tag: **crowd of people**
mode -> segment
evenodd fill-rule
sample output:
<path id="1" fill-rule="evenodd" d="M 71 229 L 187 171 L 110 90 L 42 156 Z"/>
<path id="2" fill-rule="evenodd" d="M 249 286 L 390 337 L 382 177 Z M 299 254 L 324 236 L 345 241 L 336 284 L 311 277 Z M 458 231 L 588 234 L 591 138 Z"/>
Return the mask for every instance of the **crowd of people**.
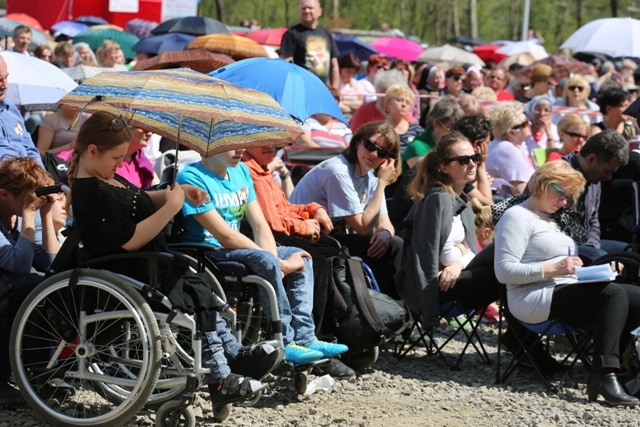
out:
<path id="1" fill-rule="evenodd" d="M 297 365 L 330 359 L 318 372 L 345 379 L 356 376 L 355 369 L 336 358 L 350 349 L 336 340 L 330 302 L 334 279 L 329 259 L 337 253 L 324 239 L 331 237 L 370 266 L 382 292 L 404 302 L 426 329 L 439 326 L 439 304 L 458 300 L 477 310 L 498 301 L 503 284 L 510 311 L 522 322 L 539 323 L 557 315 L 576 328 L 593 328 L 593 366 L 587 385 L 589 401 L 602 396 L 608 404 L 636 406 L 640 400 L 624 391 L 616 377 L 632 329 L 640 326 L 640 290 L 632 285 L 607 281 L 581 286 L 575 269 L 606 254 L 626 249 L 634 232 L 632 199 L 627 191 L 610 185 L 615 178 L 640 179 L 640 154 L 635 150 L 640 135 L 635 115 L 625 112 L 636 98 L 639 75 L 636 63 L 603 63 L 590 74 L 558 78 L 550 65 L 537 64 L 526 77 L 514 67 L 411 63 L 375 54 L 363 61 L 352 53 L 341 55 L 329 30 L 318 24 L 323 12 L 318 0 L 300 0 L 300 22 L 284 34 L 279 55 L 315 73 L 333 94 L 349 124 L 318 113 L 301 124 L 304 133 L 295 144 L 340 148 L 342 153 L 302 172 L 299 181 L 277 155 L 279 147 L 236 149 L 194 161 L 180 170 L 175 184 L 163 190 L 151 189 L 159 182 L 151 131 L 130 127 L 122 118 L 103 111 L 90 115 L 63 109 L 44 116 L 34 140 L 18 108 L 6 99 L 8 68 L 2 57 L 0 63 L 0 305 L 4 310 L 0 332 L 0 401 L 19 398 L 11 384 L 7 342 L 12 315 L 27 291 L 37 284 L 62 244 L 61 228 L 69 225 L 62 204 L 73 211 L 73 227 L 80 229 L 86 258 L 141 250 L 165 251 L 163 229 L 177 215 L 184 225 L 184 241 L 210 245 L 212 261 L 238 260 L 274 286 L 283 327 L 283 353 L 240 345 L 218 314 L 203 317 L 203 361 L 212 369 L 207 379 L 213 402 L 224 403 L 243 399 L 265 388 L 260 381 L 282 358 Z M 118 44 L 108 41 L 95 53 L 84 44 L 59 43 L 53 52 L 45 46 L 29 52 L 30 29 L 17 27 L 12 50 L 68 67 L 78 64 L 123 68 L 125 59 Z M 72 194 L 36 197 L 33 189 L 55 182 L 45 169 L 50 155 L 69 166 L 65 179 Z M 190 274 L 185 266 L 177 263 L 163 266 L 162 285 L 165 293 Z M 532 352 L 546 375 L 563 369 L 542 344 Z M 485 217 L 491 205 L 517 199 L 495 225 Z M 510 324 L 502 344 L 515 354 L 520 350 L 514 335 L 523 333 L 521 324 Z M 142 269 L 111 265 L 117 271 L 139 279 Z M 573 231 L 568 234 L 556 215 L 568 211 Z M 263 296 L 267 316 L 274 310 Z M 192 278 L 198 286 L 209 287 L 201 278 Z M 240 227 L 248 222 L 249 234 Z"/>

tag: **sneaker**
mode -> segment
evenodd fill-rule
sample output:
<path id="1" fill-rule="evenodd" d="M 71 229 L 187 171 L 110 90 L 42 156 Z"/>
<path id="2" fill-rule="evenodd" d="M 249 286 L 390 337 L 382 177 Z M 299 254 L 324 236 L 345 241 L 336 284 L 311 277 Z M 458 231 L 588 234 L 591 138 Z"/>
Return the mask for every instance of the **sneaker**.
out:
<path id="1" fill-rule="evenodd" d="M 313 368 L 313 374 L 320 376 L 327 374 L 336 379 L 348 379 L 356 377 L 356 372 L 338 359 L 331 359 L 326 365 L 318 366 Z"/>
<path id="2" fill-rule="evenodd" d="M 222 381 L 218 383 L 208 385 L 211 399 L 214 406 L 218 406 L 229 403 L 245 400 L 261 390 L 265 389 L 267 385 L 247 377 L 231 373 Z"/>
<path id="3" fill-rule="evenodd" d="M 344 353 L 346 353 L 349 349 L 345 344 L 331 343 L 318 340 L 317 341 L 307 346 L 307 348 L 320 352 L 324 358 L 332 358 Z"/>
<path id="4" fill-rule="evenodd" d="M 242 347 L 233 361 L 229 360 L 228 365 L 233 373 L 261 380 L 278 366 L 284 358 L 284 350 L 279 347 L 275 347 L 270 343 L 265 342 L 254 345 Z"/>
<path id="5" fill-rule="evenodd" d="M 25 403 L 25 402 L 20 392 L 5 380 L 0 380 L 0 404 L 5 404 L 10 405 L 14 404 Z"/>
<path id="6" fill-rule="evenodd" d="M 291 343 L 284 347 L 285 356 L 285 360 L 289 361 L 295 365 L 300 365 L 312 363 L 323 358 L 324 358 L 323 353 L 306 347 L 300 346 L 294 343 Z"/>

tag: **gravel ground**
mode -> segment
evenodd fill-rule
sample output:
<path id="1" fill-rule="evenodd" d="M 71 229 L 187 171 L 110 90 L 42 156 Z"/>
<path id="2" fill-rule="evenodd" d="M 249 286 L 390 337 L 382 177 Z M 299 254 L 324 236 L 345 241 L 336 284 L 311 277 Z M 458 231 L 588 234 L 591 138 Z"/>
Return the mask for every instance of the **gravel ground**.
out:
<path id="1" fill-rule="evenodd" d="M 497 327 L 482 324 L 481 333 L 493 363 L 485 366 L 473 351 L 465 356 L 459 371 L 449 371 L 438 357 L 429 355 L 421 348 L 411 352 L 399 362 L 390 348 L 383 350 L 377 363 L 373 369 L 360 373 L 356 379 L 337 382 L 329 392 L 320 391 L 308 396 L 296 394 L 292 379 L 269 377 L 271 386 L 255 407 L 234 407 L 229 419 L 223 424 L 214 423 L 207 394 L 200 394 L 195 407 L 198 425 L 271 426 L 356 426 L 360 427 L 387 426 L 473 426 L 478 425 L 547 427 L 554 426 L 640 426 L 640 409 L 609 407 L 601 403 L 587 403 L 585 387 L 587 373 L 579 363 L 559 392 L 550 395 L 532 370 L 519 368 L 504 386 L 495 385 L 495 370 Z M 12 409 L 0 407 L 0 427 L 47 425 L 27 407 Z M 126 425 L 133 426 L 149 426 L 154 424 L 154 412 L 146 411 Z M 445 348 L 451 358 L 462 348 L 462 342 L 454 341 Z M 510 360 L 508 354 L 503 360 L 503 364 Z"/>

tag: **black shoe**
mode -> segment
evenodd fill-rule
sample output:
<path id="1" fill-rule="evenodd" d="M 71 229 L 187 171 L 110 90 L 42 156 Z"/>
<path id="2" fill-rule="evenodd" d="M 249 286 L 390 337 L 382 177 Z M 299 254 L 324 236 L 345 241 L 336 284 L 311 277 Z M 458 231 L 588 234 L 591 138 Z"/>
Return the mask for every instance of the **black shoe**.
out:
<path id="1" fill-rule="evenodd" d="M 261 380 L 276 368 L 284 358 L 284 351 L 281 347 L 272 345 L 271 343 L 265 342 L 250 346 L 246 346 L 241 349 L 233 361 L 229 360 L 228 364 L 232 372 L 236 374 Z"/>
<path id="2" fill-rule="evenodd" d="M 213 406 L 219 406 L 228 403 L 245 400 L 267 387 L 267 385 L 253 379 L 232 373 L 222 381 L 218 383 L 208 385 Z"/>
<path id="3" fill-rule="evenodd" d="M 356 377 L 356 372 L 352 369 L 337 359 L 330 359 L 328 363 L 321 366 L 314 367 L 312 371 L 314 375 L 327 375 L 327 374 L 336 379 L 348 379 Z"/>
<path id="4" fill-rule="evenodd" d="M 0 404 L 12 405 L 17 404 L 25 403 L 25 402 L 20 392 L 6 381 L 4 380 L 0 380 Z"/>
<path id="5" fill-rule="evenodd" d="M 598 371 L 594 370 L 590 375 L 587 384 L 587 393 L 589 402 L 597 401 L 598 396 L 602 395 L 606 403 L 615 406 L 635 406 L 640 405 L 640 400 L 636 397 L 628 395 L 623 389 L 618 381 L 615 372 Z"/>

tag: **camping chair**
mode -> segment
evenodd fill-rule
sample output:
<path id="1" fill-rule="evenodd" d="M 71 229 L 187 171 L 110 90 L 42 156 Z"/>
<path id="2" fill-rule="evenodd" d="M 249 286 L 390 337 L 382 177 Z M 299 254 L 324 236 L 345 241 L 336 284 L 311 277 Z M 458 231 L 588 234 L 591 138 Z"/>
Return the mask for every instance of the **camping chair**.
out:
<path id="1" fill-rule="evenodd" d="M 407 334 L 408 339 L 397 346 L 395 350 L 396 356 L 401 359 L 418 344 L 422 343 L 427 350 L 428 354 L 438 354 L 449 369 L 454 370 L 458 369 L 467 350 L 470 345 L 474 348 L 483 363 L 490 364 L 491 361 L 478 333 L 478 327 L 486 309 L 486 307 L 479 310 L 467 308 L 463 302 L 454 301 L 441 304 L 439 308 L 440 319 L 444 319 L 454 330 L 442 341 L 437 337 L 433 328 L 423 328 L 420 319 L 420 312 L 409 310 L 413 323 Z M 465 340 L 465 344 L 462 350 L 458 355 L 454 363 L 450 362 L 443 352 L 445 346 L 457 336 L 461 336 Z M 415 329 L 419 336 L 412 341 L 411 337 Z M 405 344 L 409 344 L 408 348 L 404 349 Z"/>

